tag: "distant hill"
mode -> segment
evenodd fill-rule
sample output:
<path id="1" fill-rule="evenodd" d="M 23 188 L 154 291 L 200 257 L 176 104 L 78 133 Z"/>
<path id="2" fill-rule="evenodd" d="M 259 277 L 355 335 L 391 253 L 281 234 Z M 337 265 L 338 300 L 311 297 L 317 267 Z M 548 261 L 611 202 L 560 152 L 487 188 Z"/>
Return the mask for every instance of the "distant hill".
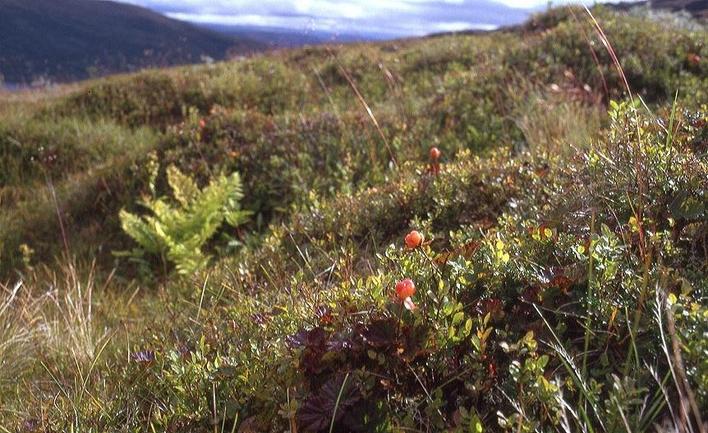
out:
<path id="1" fill-rule="evenodd" d="M 695 16 L 704 18 L 708 18 L 708 1 L 704 0 L 653 0 L 650 2 L 653 7 L 658 9 L 685 10 L 691 13 Z"/>
<path id="2" fill-rule="evenodd" d="M 695 17 L 704 19 L 708 19 L 708 0 L 648 0 L 650 1 L 626 2 L 622 2 L 611 4 L 609 6 L 619 9 L 630 9 L 639 6 L 644 6 L 648 5 L 653 9 L 677 11 L 686 11 L 690 13 Z"/>
<path id="3" fill-rule="evenodd" d="M 38 78 L 45 77 L 55 81 L 69 81 L 117 72 L 131 71 L 152 66 L 167 66 L 201 61 L 204 55 L 214 59 L 223 59 L 230 53 L 240 54 L 264 49 L 267 45 L 240 35 L 236 38 L 169 18 L 142 7 L 102 0 L 0 0 L 0 73 L 5 83 L 29 83 Z"/>
<path id="4" fill-rule="evenodd" d="M 279 27 L 244 25 L 196 24 L 202 27 L 237 38 L 245 38 L 259 42 L 269 47 L 276 48 L 286 48 L 335 42 L 336 43 L 343 43 L 369 41 L 387 39 L 387 37 L 379 34 L 365 33 L 367 34 L 342 33 L 322 31 L 308 31 Z"/>

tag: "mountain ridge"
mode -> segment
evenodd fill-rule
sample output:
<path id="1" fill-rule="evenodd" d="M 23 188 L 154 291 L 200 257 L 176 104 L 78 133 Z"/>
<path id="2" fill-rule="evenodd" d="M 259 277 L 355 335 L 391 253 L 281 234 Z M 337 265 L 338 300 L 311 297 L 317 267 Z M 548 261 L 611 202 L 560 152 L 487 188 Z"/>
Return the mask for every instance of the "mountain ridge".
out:
<path id="1" fill-rule="evenodd" d="M 151 10 L 133 5 L 104 0 L 0 0 L 0 73 L 6 83 L 25 84 L 44 77 L 54 81 L 70 81 L 119 72 L 129 72 L 147 67 L 168 66 L 198 62 L 207 57 L 219 60 L 226 58 L 229 53 L 244 54 L 266 48 L 263 43 L 242 37 L 235 38 L 167 17 Z"/>
<path id="2" fill-rule="evenodd" d="M 675 11 L 680 10 L 685 10 L 695 16 L 703 19 L 708 18 L 708 3 L 704 0 L 651 0 L 651 6 L 654 8 L 663 9 L 667 9 Z"/>
<path id="3" fill-rule="evenodd" d="M 643 1 L 631 2 L 627 2 L 625 1 L 607 4 L 611 7 L 622 10 L 631 9 L 640 6 L 648 6 L 653 9 L 660 10 L 667 10 L 675 12 L 681 11 L 685 11 L 697 18 L 702 19 L 708 18 L 708 3 L 704 0 L 641 0 Z"/>

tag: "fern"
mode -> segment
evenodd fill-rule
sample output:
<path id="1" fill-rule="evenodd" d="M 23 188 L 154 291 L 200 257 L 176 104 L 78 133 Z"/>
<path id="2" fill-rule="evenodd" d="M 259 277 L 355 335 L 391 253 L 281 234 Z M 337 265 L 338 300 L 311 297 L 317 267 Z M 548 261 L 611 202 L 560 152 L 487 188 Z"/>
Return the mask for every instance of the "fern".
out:
<path id="1" fill-rule="evenodd" d="M 139 244 L 138 254 L 147 253 L 157 255 L 163 260 L 168 260 L 174 264 L 178 274 L 188 274 L 203 268 L 211 258 L 203 252 L 202 248 L 214 235 L 224 222 L 232 226 L 238 226 L 247 220 L 249 213 L 240 209 L 240 202 L 243 197 L 241 180 L 238 172 L 227 176 L 222 174 L 214 179 L 203 189 L 199 189 L 194 180 L 174 166 L 167 168 L 167 179 L 174 198 L 173 202 L 164 197 L 150 198 L 143 199 L 140 204 L 150 211 L 148 215 L 139 216 L 122 209 L 119 215 L 122 229 Z"/>

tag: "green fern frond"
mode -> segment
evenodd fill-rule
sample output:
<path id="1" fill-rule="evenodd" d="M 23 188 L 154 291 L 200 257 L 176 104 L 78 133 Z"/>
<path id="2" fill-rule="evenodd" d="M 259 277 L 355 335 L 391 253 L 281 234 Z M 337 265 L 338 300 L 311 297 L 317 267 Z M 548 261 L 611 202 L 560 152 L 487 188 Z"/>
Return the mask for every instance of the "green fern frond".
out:
<path id="1" fill-rule="evenodd" d="M 124 210 L 120 210 L 119 217 L 121 222 L 121 226 L 125 233 L 135 240 L 145 251 L 154 254 L 159 254 L 162 249 L 161 244 L 156 233 L 149 223 L 139 217 Z"/>
<path id="2" fill-rule="evenodd" d="M 193 179 L 183 173 L 174 165 L 170 165 L 167 169 L 167 176 L 168 182 L 173 192 L 174 198 L 185 208 L 189 207 L 194 200 L 200 193 L 199 189 Z"/>
<path id="3" fill-rule="evenodd" d="M 250 213 L 240 209 L 240 201 L 243 196 L 241 180 L 237 172 L 229 176 L 221 175 L 211 180 L 207 186 L 200 190 L 192 178 L 184 174 L 173 165 L 167 169 L 168 182 L 178 205 L 172 205 L 162 197 L 145 199 L 141 203 L 150 213 L 140 217 L 123 210 L 120 213 L 121 224 L 124 231 L 139 244 L 144 252 L 165 257 L 175 265 L 178 274 L 187 274 L 195 272 L 208 264 L 210 257 L 203 252 L 202 248 L 216 233 L 224 222 L 236 227 L 246 221 Z"/>

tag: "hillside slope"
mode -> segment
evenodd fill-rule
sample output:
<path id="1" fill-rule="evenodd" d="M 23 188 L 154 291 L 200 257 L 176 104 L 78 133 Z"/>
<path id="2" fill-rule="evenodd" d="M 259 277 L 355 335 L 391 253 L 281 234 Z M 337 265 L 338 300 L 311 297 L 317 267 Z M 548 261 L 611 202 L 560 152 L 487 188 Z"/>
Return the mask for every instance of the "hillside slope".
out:
<path id="1" fill-rule="evenodd" d="M 383 143 L 374 141 L 375 148 L 367 141 L 380 133 L 363 121 L 361 108 L 352 102 L 352 89 L 341 71 L 351 71 L 353 82 L 378 114 L 384 132 L 397 135 L 402 142 L 395 158 L 411 158 L 410 152 L 431 141 L 455 151 L 466 148 L 484 151 L 499 145 L 532 141 L 534 137 L 520 113 L 552 84 L 565 87 L 578 102 L 604 101 L 621 96 L 623 84 L 606 52 L 595 53 L 603 66 L 599 71 L 588 46 L 576 39 L 582 28 L 564 13 L 547 14 L 514 31 L 335 47 L 309 48 L 256 57 L 247 61 L 148 72 L 90 82 L 70 94 L 40 102 L 40 108 L 23 116 L 8 116 L 0 127 L 0 143 L 6 151 L 0 155 L 0 208 L 8 210 L 0 215 L 0 275 L 20 262 L 18 247 L 24 243 L 45 259 L 58 253 L 63 242 L 46 184 L 48 175 L 57 190 L 68 238 L 100 259 L 111 260 L 110 250 L 126 245 L 116 222 L 117 210 L 130 203 L 144 186 L 145 176 L 132 165 L 145 159 L 149 151 L 157 151 L 204 177 L 215 166 L 229 170 L 246 171 L 247 206 L 265 222 L 281 214 L 295 200 L 297 191 L 333 191 L 350 175 L 362 186 L 370 184 L 372 172 L 380 174 L 387 151 Z M 606 14 L 606 29 L 619 33 L 614 42 L 630 84 L 648 102 L 668 99 L 679 89 L 681 98 L 696 102 L 706 100 L 706 34 L 663 28 L 661 24 Z M 303 176 L 296 168 L 305 164 L 312 170 L 342 171 L 341 178 Z M 316 162 L 311 158 L 323 141 L 331 144 L 331 159 Z M 337 116 L 368 126 L 354 135 Z M 352 146 L 357 157 L 342 167 L 346 146 Z M 198 118 L 206 120 L 206 133 L 195 136 Z M 502 82 L 528 88 L 521 93 L 509 91 Z M 225 159 L 222 152 L 236 152 L 241 158 Z M 696 65 L 686 58 L 692 53 L 700 59 Z M 551 26 L 545 33 L 536 31 L 540 25 Z M 521 80 L 515 71 L 525 71 Z M 625 23 L 638 24 L 629 30 Z"/>
<path id="2" fill-rule="evenodd" d="M 130 71 L 149 66 L 166 66 L 201 61 L 202 55 L 222 60 L 230 49 L 240 54 L 263 48 L 263 44 L 243 38 L 235 39 L 169 18 L 141 7 L 109 1 L 79 0 L 0 0 L 0 74 L 7 83 L 28 83 L 38 76 L 60 81 L 75 80 L 112 72 Z"/>
<path id="3" fill-rule="evenodd" d="M 21 92 L 0 106 L 0 431 L 45 432 L 298 432 L 302 433 L 441 432 L 700 432 L 708 399 L 708 190 L 708 32 L 598 7 L 589 15 L 582 8 L 551 10 L 517 28 L 495 32 L 280 51 L 239 61 L 147 71 L 83 83 L 55 93 Z M 614 55 L 603 49 L 602 33 L 609 35 Z"/>

